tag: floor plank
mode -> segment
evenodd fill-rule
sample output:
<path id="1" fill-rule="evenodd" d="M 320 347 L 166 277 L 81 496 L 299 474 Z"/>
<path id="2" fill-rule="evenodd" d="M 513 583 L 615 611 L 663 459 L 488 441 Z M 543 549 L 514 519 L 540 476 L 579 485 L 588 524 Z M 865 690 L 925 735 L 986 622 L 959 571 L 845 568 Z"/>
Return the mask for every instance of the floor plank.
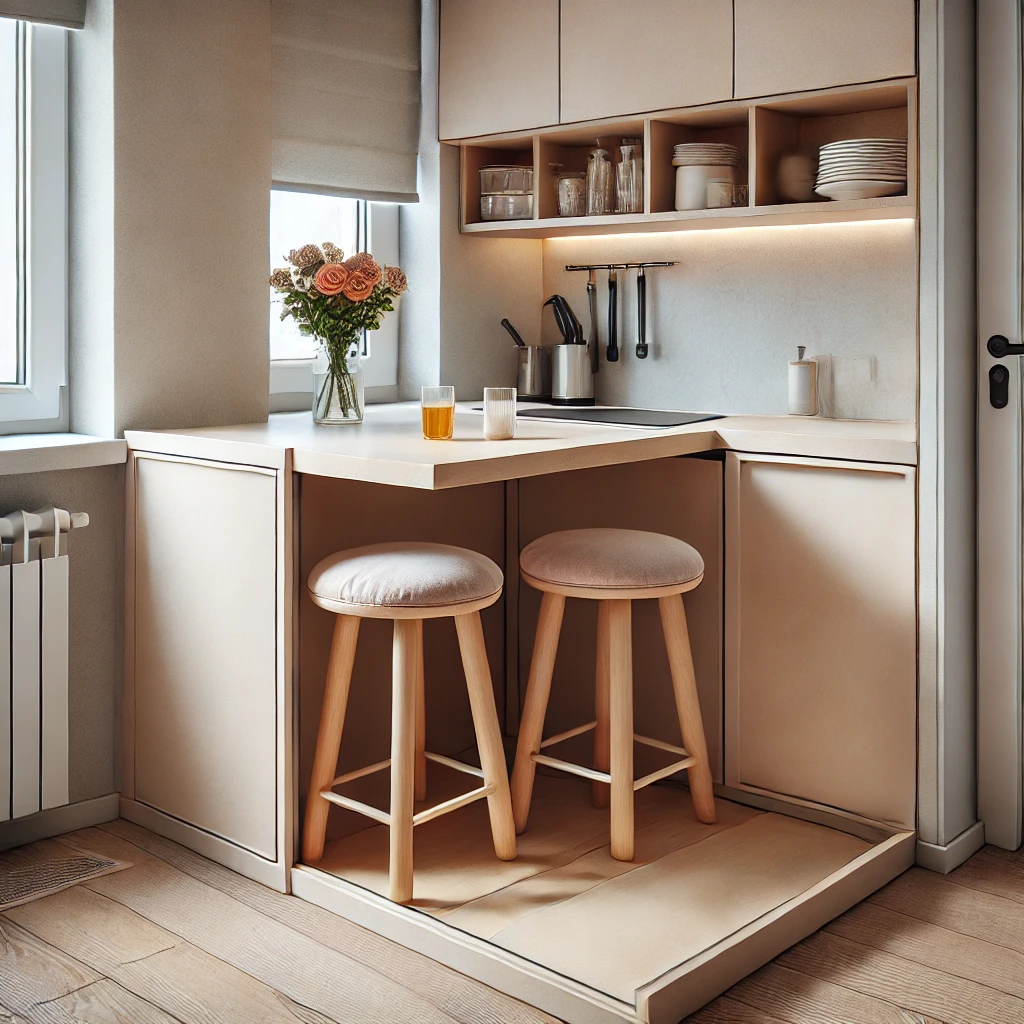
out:
<path id="1" fill-rule="evenodd" d="M 844 1024 L 915 1024 L 925 1019 L 902 1007 L 887 1001 L 772 962 L 734 986 L 729 994 L 743 1003 L 780 1017 L 791 1024 L 833 1024 L 840 1021 Z"/>
<path id="2" fill-rule="evenodd" d="M 777 960 L 777 964 L 950 1024 L 1020 1024 L 1024 1019 L 1024 1001 L 971 981 L 955 977 L 886 952 L 824 932 L 819 932 L 781 955 Z"/>
<path id="3" fill-rule="evenodd" d="M 254 910 L 363 963 L 415 992 L 463 1024 L 556 1024 L 555 1018 L 463 975 L 455 973 L 437 963 L 316 906 L 269 889 L 123 819 L 101 826 L 110 836 L 134 844 L 139 852 L 162 860 L 181 871 L 223 892 Z M 76 833 L 71 839 L 76 842 L 81 833 Z"/>
<path id="4" fill-rule="evenodd" d="M 120 903 L 153 922 L 295 1000 L 338 1021 L 416 1021 L 425 1024 L 451 1024 L 454 1019 L 409 990 L 351 958 L 257 912 L 225 894 L 154 858 L 130 869 L 85 883 L 86 887 Z"/>
<path id="5" fill-rule="evenodd" d="M 746 1004 L 728 995 L 724 995 L 714 1000 L 696 1013 L 687 1018 L 688 1024 L 791 1024 L 789 1018 L 774 1015 Z"/>
<path id="6" fill-rule="evenodd" d="M 61 1009 L 66 1012 L 71 1020 L 85 1024 L 182 1024 L 179 1018 L 170 1014 L 135 994 L 127 991 L 108 978 L 68 994 L 57 1002 Z"/>
<path id="7" fill-rule="evenodd" d="M 1020 903 L 1024 903 L 1024 859 L 1019 852 L 1011 852 L 990 846 L 986 846 L 948 876 L 949 881 L 962 886 L 999 896 Z"/>
<path id="8" fill-rule="evenodd" d="M 1017 903 L 1004 897 L 964 887 L 936 873 L 919 868 L 913 868 L 870 897 L 867 902 L 962 934 L 971 936 L 1024 953 L 1024 914 Z"/>
<path id="9" fill-rule="evenodd" d="M 12 1012 L 25 1014 L 37 1004 L 62 997 L 77 989 L 101 980 L 101 975 L 39 939 L 10 920 L 0 920 L 0 1002 Z"/>
<path id="10" fill-rule="evenodd" d="M 333 1018 L 295 1005 L 289 998 L 234 967 L 197 948 L 117 902 L 82 886 L 77 887 L 6 912 L 30 935 L 115 981 L 125 994 L 112 1002 L 109 989 L 92 985 L 60 1000 L 62 1006 L 74 1008 L 76 995 L 92 1016 L 82 1019 L 119 1020 L 118 1013 L 127 1013 L 130 1021 L 140 1005 L 153 1007 L 153 1021 L 180 1021 L 184 1024 L 261 1021 L 289 1024 L 302 1020 L 309 1024 L 331 1024 Z"/>
<path id="11" fill-rule="evenodd" d="M 862 904 L 825 927 L 825 931 L 902 957 L 954 976 L 972 981 L 1024 999 L 1024 955 L 1016 950 L 915 919 L 873 904 Z"/>

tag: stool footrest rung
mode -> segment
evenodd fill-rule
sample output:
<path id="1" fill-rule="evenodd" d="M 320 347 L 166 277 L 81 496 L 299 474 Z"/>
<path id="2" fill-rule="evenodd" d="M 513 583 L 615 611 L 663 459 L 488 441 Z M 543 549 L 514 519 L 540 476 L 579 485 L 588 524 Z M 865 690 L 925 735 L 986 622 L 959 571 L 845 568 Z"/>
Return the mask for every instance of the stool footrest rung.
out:
<path id="1" fill-rule="evenodd" d="M 389 758 L 374 764 L 342 775 L 334 779 L 331 784 L 332 789 L 337 786 L 390 767 L 391 763 L 391 759 Z"/>
<path id="2" fill-rule="evenodd" d="M 587 724 L 554 735 L 545 740 L 540 743 L 540 750 L 585 733 L 596 728 L 596 720 Z"/>
<path id="3" fill-rule="evenodd" d="M 682 747 L 667 742 L 644 736 L 634 733 L 634 741 L 654 748 L 663 750 L 681 755 L 688 758 L 690 755 L 688 751 Z"/>
<path id="4" fill-rule="evenodd" d="M 688 768 L 697 763 L 695 757 L 689 756 L 686 758 L 657 770 L 639 779 L 634 781 L 633 786 L 634 791 L 639 790 L 654 782 L 667 777 L 685 768 Z"/>
<path id="5" fill-rule="evenodd" d="M 611 783 L 611 777 L 608 773 L 540 753 L 532 755 L 532 761 L 595 781 L 607 783 Z"/>
<path id="6" fill-rule="evenodd" d="M 329 790 L 323 790 L 320 795 L 329 802 L 372 818 L 383 824 L 390 826 L 391 818 L 389 813 L 373 806 L 333 792 Z"/>
<path id="7" fill-rule="evenodd" d="M 696 758 L 692 756 L 682 747 L 659 740 L 634 733 L 633 741 L 655 748 L 682 755 L 682 759 L 633 781 L 633 790 L 636 791 L 697 763 Z M 534 762 L 599 782 L 610 783 L 612 778 L 609 773 L 537 752 L 531 755 Z M 595 721 L 550 737 L 540 744 L 541 749 L 592 730 L 597 726 Z"/>
<path id="8" fill-rule="evenodd" d="M 459 809 L 492 794 L 495 790 L 494 785 L 487 785 L 455 797 L 426 809 L 413 816 L 413 826 L 422 824 L 442 815 Z"/>
<path id="9" fill-rule="evenodd" d="M 430 752 L 424 752 L 425 758 L 453 769 L 468 774 L 481 778 L 485 777 L 481 769 L 456 760 L 447 756 Z"/>

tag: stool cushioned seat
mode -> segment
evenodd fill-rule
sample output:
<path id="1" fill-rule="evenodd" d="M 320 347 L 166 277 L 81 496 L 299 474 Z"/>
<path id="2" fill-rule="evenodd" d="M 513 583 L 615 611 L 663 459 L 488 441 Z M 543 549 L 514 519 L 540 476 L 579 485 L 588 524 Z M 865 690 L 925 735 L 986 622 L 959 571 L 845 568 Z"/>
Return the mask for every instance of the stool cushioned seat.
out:
<path id="1" fill-rule="evenodd" d="M 682 586 L 700 578 L 704 571 L 703 558 L 693 547 L 679 539 L 651 532 L 611 528 L 592 528 L 563 531 L 542 536 L 525 547 L 520 556 L 520 566 L 524 574 L 537 580 L 566 587 L 630 590 Z"/>
<path id="2" fill-rule="evenodd" d="M 425 609 L 455 606 L 496 599 L 502 590 L 503 576 L 501 569 L 485 555 L 450 545 L 422 542 L 397 542 L 372 545 L 341 551 L 321 560 L 310 573 L 307 585 L 314 602 L 332 611 L 344 613 L 347 605 L 357 609 Z"/>

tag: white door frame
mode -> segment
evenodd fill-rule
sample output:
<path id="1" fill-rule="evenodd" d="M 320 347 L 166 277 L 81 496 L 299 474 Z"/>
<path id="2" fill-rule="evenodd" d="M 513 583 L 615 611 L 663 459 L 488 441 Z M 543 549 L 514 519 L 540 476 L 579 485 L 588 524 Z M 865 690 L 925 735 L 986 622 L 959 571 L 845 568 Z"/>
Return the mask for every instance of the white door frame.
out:
<path id="1" fill-rule="evenodd" d="M 1022 359 L 1018 354 L 996 359 L 986 350 L 989 337 L 1002 334 L 1012 343 L 1022 342 L 1022 140 L 1022 31 L 1020 2 L 978 0 L 978 326 L 979 330 L 978 477 L 978 813 L 985 826 L 985 841 L 1012 850 L 1021 845 L 1024 790 L 1022 783 L 1022 554 Z M 995 409 L 990 400 L 989 370 L 1000 365 L 1009 370 L 1008 405 Z"/>

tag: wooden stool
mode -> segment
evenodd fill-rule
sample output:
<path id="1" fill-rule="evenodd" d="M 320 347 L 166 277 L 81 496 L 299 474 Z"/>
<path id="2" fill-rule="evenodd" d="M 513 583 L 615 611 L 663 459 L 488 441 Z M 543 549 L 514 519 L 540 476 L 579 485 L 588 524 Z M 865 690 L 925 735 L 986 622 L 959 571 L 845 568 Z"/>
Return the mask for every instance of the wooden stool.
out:
<path id="1" fill-rule="evenodd" d="M 526 829 L 537 763 L 592 779 L 593 806 L 602 807 L 611 805 L 610 845 L 612 858 L 629 862 L 634 857 L 633 792 L 686 767 L 695 811 L 700 822 L 715 822 L 712 780 L 698 700 L 682 594 L 697 587 L 703 578 L 704 564 L 698 552 L 683 541 L 655 533 L 621 529 L 579 529 L 549 534 L 528 545 L 520 555 L 521 578 L 543 594 L 511 785 L 516 832 Z M 566 596 L 599 601 L 596 685 L 596 721 L 541 741 Z M 658 598 L 684 749 L 633 733 L 631 601 Z M 594 767 L 586 767 L 543 754 L 541 749 L 594 729 Z M 635 781 L 633 773 L 633 741 L 680 754 L 682 759 Z"/>
<path id="2" fill-rule="evenodd" d="M 426 543 L 388 543 L 353 549 L 334 554 L 318 563 L 309 575 L 308 588 L 315 604 L 337 613 L 306 810 L 302 857 L 307 864 L 323 857 L 328 811 L 332 803 L 374 818 L 390 827 L 389 899 L 407 903 L 413 896 L 413 827 L 486 796 L 496 856 L 503 860 L 516 859 L 516 844 L 507 773 L 479 611 L 493 604 L 501 594 L 503 578 L 500 568 L 483 554 L 447 545 Z M 381 618 L 394 620 L 391 756 L 388 760 L 335 777 L 361 618 Z M 455 618 L 482 769 L 425 750 L 425 720 L 422 619 L 451 616 Z M 483 786 L 415 814 L 413 801 L 425 798 L 427 758 L 483 779 Z M 390 814 L 332 791 L 335 786 L 389 767 L 391 774 Z"/>

